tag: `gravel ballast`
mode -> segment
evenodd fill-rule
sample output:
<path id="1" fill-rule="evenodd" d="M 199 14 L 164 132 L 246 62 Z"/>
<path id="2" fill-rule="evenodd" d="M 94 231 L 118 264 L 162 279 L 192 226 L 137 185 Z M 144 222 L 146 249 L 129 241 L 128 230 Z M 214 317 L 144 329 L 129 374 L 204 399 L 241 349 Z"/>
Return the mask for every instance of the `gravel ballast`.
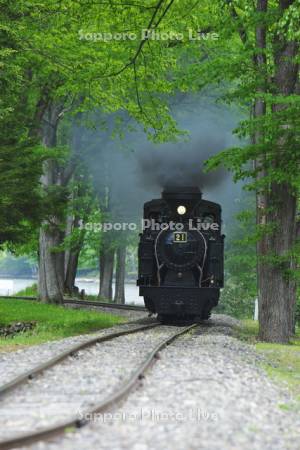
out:
<path id="1" fill-rule="evenodd" d="M 81 350 L 27 383 L 4 396 L 0 405 L 0 414 L 2 426 L 0 430 L 0 439 L 14 435 L 14 434 L 52 425 L 56 423 L 78 415 L 79 409 L 89 410 L 98 402 L 104 399 L 114 390 L 115 386 L 123 382 L 142 361 L 154 346 L 174 332 L 174 328 L 161 326 L 157 328 L 119 337 L 112 340 L 94 345 L 87 349 Z M 31 351 L 38 351 L 38 347 Z"/>
<path id="2" fill-rule="evenodd" d="M 233 336 L 232 328 L 236 321 L 225 316 L 215 316 L 205 325 L 201 325 L 194 334 L 184 335 L 160 353 L 160 358 L 128 399 L 106 413 L 95 415 L 87 426 L 77 431 L 55 439 L 50 442 L 33 444 L 30 448 L 39 449 L 113 449 L 144 450 L 148 449 L 263 450 L 274 450 L 299 449 L 300 435 L 300 415 L 292 409 L 292 400 L 288 392 L 271 381 L 260 367 L 261 358 L 251 346 L 240 341 Z M 2 434 L 6 428 L 12 420 L 19 401 L 28 403 L 28 409 L 38 406 L 38 388 L 44 388 L 44 403 L 54 405 L 52 411 L 57 419 L 71 408 L 78 408 L 78 413 L 83 417 L 84 408 L 126 379 L 155 343 L 168 334 L 175 331 L 177 327 L 158 328 L 137 335 L 133 335 L 100 345 L 78 356 L 78 360 L 50 370 L 47 376 L 38 378 L 30 387 L 20 388 L 2 401 Z M 280 408 L 282 404 L 291 405 L 290 410 Z M 64 379 L 64 389 L 57 388 Z M 14 401 L 14 407 L 9 405 L 9 399 Z"/>

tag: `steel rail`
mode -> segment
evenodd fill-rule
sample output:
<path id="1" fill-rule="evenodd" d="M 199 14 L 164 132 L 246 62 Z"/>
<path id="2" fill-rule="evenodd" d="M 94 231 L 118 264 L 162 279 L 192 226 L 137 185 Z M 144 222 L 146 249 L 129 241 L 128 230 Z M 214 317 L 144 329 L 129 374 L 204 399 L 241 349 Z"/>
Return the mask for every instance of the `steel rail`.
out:
<path id="1" fill-rule="evenodd" d="M 125 310 L 131 310 L 145 312 L 147 311 L 145 307 L 141 306 L 133 305 L 120 304 L 101 302 L 95 301 L 81 300 L 69 299 L 65 298 L 64 300 L 64 304 L 68 304 L 68 303 L 72 304 L 76 304 L 84 306 L 96 306 L 100 307 L 116 309 Z"/>
<path id="2" fill-rule="evenodd" d="M 76 344 L 72 346 L 68 349 L 62 352 L 40 364 L 19 375 L 10 381 L 0 386 L 0 397 L 11 391 L 17 387 L 27 382 L 43 372 L 48 369 L 63 361 L 68 357 L 73 355 L 77 352 L 84 349 L 92 346 L 98 343 L 105 342 L 121 336 L 131 334 L 151 328 L 158 326 L 161 323 L 153 323 L 149 324 L 146 324 L 129 329 L 106 334 L 101 336 L 94 336 L 81 343 Z M 130 324 L 134 324 L 138 325 L 135 321 Z M 120 325 L 128 325 L 126 323 Z"/>
<path id="3" fill-rule="evenodd" d="M 113 393 L 90 410 L 88 410 L 83 413 L 84 417 L 92 417 L 95 413 L 100 413 L 105 411 L 127 396 L 139 380 L 143 378 L 145 373 L 158 358 L 158 353 L 180 336 L 186 333 L 198 325 L 199 324 L 194 324 L 174 333 L 169 337 L 160 342 L 148 355 L 129 379 L 124 383 Z M 90 420 L 86 419 L 80 419 L 76 416 L 71 419 L 62 422 L 50 427 L 46 427 L 34 432 L 22 434 L 0 442 L 0 449 L 6 450 L 26 445 L 28 445 L 41 440 L 46 440 L 50 438 L 61 434 L 73 428 L 80 428 L 87 424 Z"/>

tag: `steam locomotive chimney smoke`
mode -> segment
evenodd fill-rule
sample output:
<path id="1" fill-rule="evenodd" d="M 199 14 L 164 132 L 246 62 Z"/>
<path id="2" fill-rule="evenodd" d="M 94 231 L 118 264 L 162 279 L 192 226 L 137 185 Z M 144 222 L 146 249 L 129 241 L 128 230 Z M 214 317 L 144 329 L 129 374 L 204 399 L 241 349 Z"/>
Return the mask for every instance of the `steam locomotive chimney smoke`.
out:
<path id="1" fill-rule="evenodd" d="M 201 132 L 197 132 L 197 137 L 191 133 L 190 141 L 182 143 L 162 144 L 158 146 L 153 146 L 145 151 L 136 153 L 139 168 L 143 185 L 149 189 L 158 189 L 167 186 L 179 187 L 186 186 L 196 186 L 205 191 L 215 187 L 227 179 L 228 173 L 223 169 L 208 173 L 204 173 L 204 162 L 212 156 L 224 149 L 227 144 L 225 131 L 223 134 L 215 130 L 210 122 L 209 126 L 203 128 Z"/>
<path id="2" fill-rule="evenodd" d="M 140 128 L 133 132 L 127 132 L 124 137 L 111 139 L 115 115 L 109 117 L 107 130 L 96 130 L 82 126 L 80 130 L 82 153 L 82 157 L 92 177 L 94 188 L 100 199 L 107 198 L 106 193 L 109 189 L 109 203 L 113 216 L 113 220 L 124 222 L 139 220 L 144 202 L 152 198 L 159 198 L 163 188 L 171 186 L 180 188 L 193 186 L 200 188 L 205 199 L 221 203 L 230 216 L 236 206 L 233 202 L 240 192 L 241 186 L 234 185 L 226 171 L 217 171 L 205 174 L 203 170 L 203 162 L 227 147 L 231 147 L 241 144 L 232 135 L 232 130 L 236 127 L 237 117 L 226 107 L 219 105 L 215 106 L 208 100 L 202 99 L 198 96 L 185 96 L 182 103 L 178 102 L 173 109 L 174 115 L 178 122 L 180 128 L 187 131 L 188 135 L 185 142 L 155 144 L 147 139 L 145 134 Z M 99 112 L 99 123 L 104 119 Z"/>

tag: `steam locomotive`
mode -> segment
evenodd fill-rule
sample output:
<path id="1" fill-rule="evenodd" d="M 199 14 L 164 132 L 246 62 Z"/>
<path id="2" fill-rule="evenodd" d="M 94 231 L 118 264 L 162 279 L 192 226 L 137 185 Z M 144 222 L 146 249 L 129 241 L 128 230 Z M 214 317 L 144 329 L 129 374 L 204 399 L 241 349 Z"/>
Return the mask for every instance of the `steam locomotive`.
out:
<path id="1" fill-rule="evenodd" d="M 163 189 L 161 198 L 150 201 L 144 204 L 143 231 L 140 235 L 138 254 L 139 267 L 137 284 L 139 288 L 139 295 L 144 297 L 144 303 L 149 312 L 158 314 L 158 319 L 165 323 L 177 321 L 206 320 L 210 317 L 211 310 L 218 304 L 220 289 L 223 285 L 224 279 L 224 237 L 221 233 L 221 208 L 219 204 L 202 199 L 202 194 L 197 187 L 172 187 Z"/>

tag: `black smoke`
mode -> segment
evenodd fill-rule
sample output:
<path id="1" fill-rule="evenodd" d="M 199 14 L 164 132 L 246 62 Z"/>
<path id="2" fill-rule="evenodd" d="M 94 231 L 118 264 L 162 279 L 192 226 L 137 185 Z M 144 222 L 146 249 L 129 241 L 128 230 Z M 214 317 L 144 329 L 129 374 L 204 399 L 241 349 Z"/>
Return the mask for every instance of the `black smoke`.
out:
<path id="1" fill-rule="evenodd" d="M 203 172 L 203 165 L 206 160 L 228 147 L 233 146 L 238 142 L 232 133 L 240 118 L 234 110 L 221 105 L 217 105 L 212 101 L 197 97 L 189 97 L 187 103 L 177 102 L 173 107 L 173 112 L 180 128 L 188 133 L 178 142 L 155 144 L 149 141 L 143 131 L 126 132 L 122 138 L 111 138 L 111 125 L 107 132 L 84 130 L 84 159 L 93 177 L 95 189 L 99 196 L 103 196 L 106 187 L 109 187 L 111 206 L 115 220 L 138 220 L 142 214 L 142 207 L 144 202 L 159 197 L 162 190 L 166 185 L 181 186 L 197 186 L 201 189 L 204 198 L 221 204 L 225 214 L 236 210 L 237 206 L 236 198 L 240 196 L 241 185 L 236 185 L 232 182 L 231 175 L 223 169 L 207 173 Z"/>
<path id="2" fill-rule="evenodd" d="M 144 187 L 149 189 L 162 188 L 169 185 L 178 186 L 197 186 L 203 191 L 208 191 L 212 188 L 215 188 L 226 180 L 228 173 L 223 169 L 219 169 L 213 172 L 205 173 L 204 168 L 204 162 L 217 153 L 225 147 L 226 143 L 224 137 L 211 134 L 206 130 L 203 130 L 201 135 L 197 134 L 188 141 L 179 143 L 165 144 L 158 147 L 149 148 L 148 151 L 136 152 L 138 171 L 140 171 L 140 180 L 144 185 Z"/>

